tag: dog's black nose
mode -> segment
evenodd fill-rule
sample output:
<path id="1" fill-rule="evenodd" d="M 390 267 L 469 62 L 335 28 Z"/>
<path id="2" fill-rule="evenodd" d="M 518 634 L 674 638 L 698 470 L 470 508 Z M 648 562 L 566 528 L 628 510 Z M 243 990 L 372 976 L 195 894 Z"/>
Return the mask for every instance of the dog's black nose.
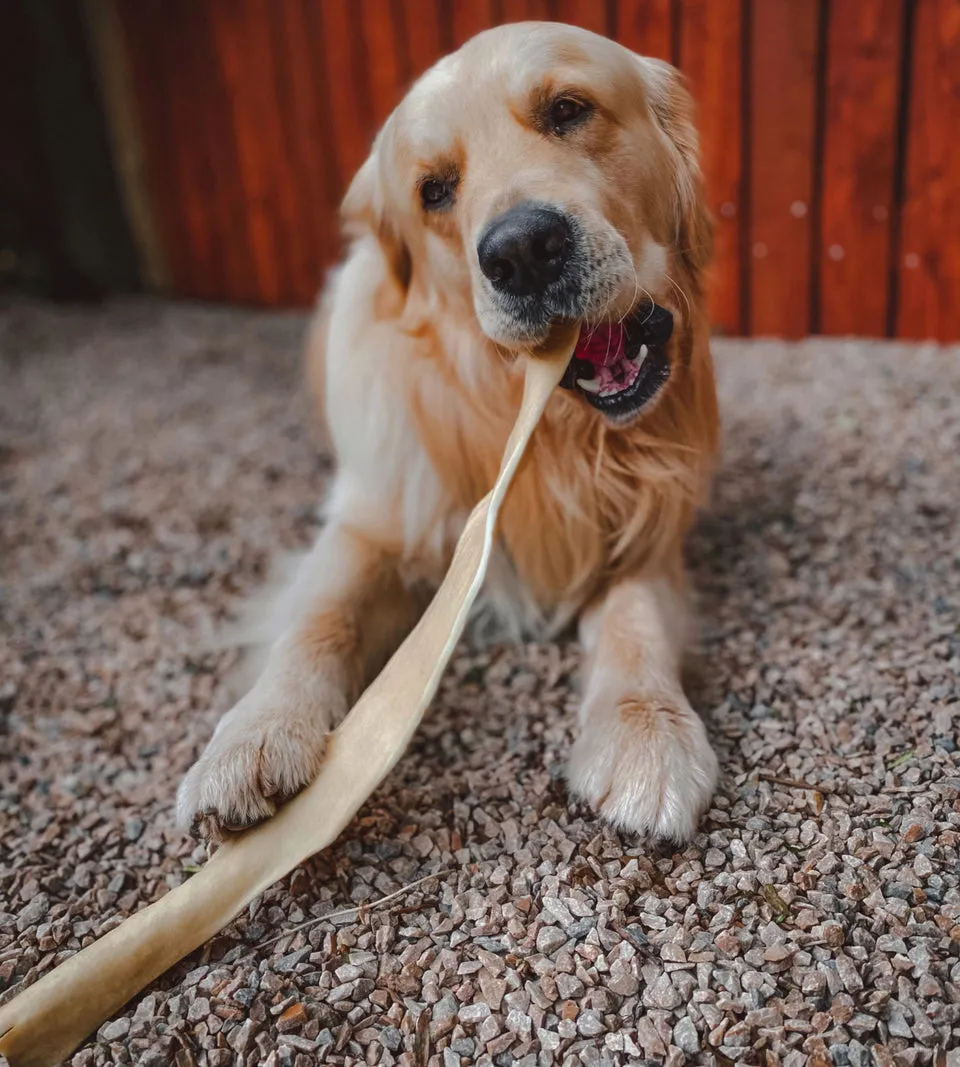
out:
<path id="1" fill-rule="evenodd" d="M 559 277 L 570 255 L 572 245 L 570 227 L 562 213 L 549 207 L 528 203 L 521 203 L 493 220 L 482 235 L 477 248 L 481 270 L 496 290 L 516 296 L 540 295 Z"/>

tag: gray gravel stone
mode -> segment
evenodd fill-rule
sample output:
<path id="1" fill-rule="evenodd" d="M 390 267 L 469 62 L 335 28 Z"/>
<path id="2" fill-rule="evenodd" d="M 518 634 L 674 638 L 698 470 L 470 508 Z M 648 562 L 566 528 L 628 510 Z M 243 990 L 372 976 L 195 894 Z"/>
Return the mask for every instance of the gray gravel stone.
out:
<path id="1" fill-rule="evenodd" d="M 688 1055 L 693 1055 L 700 1051 L 700 1039 L 695 1025 L 689 1016 L 684 1016 L 678 1021 L 673 1030 L 673 1039 L 675 1044 L 680 1050 Z"/>
<path id="2" fill-rule="evenodd" d="M 99 1036 L 102 1041 L 109 1042 L 119 1041 L 126 1037 L 130 1030 L 131 1026 L 131 1020 L 124 1018 L 119 1018 L 103 1025 L 99 1031 Z"/>
<path id="3" fill-rule="evenodd" d="M 554 926 L 545 926 L 538 932 L 536 943 L 538 950 L 546 955 L 551 955 L 558 949 L 564 945 L 568 939 L 564 931 Z"/>
<path id="4" fill-rule="evenodd" d="M 681 996 L 667 974 L 662 974 L 643 993 L 643 1002 L 650 1007 L 670 1010 L 677 1007 L 681 1002 Z"/>
<path id="5" fill-rule="evenodd" d="M 477 1024 L 490 1015 L 490 1008 L 486 1003 L 480 1002 L 472 1004 L 466 1004 L 462 1006 L 459 1011 L 459 1017 L 462 1022 L 468 1024 Z"/>
<path id="6" fill-rule="evenodd" d="M 585 1010 L 580 1012 L 577 1018 L 577 1029 L 580 1035 L 586 1038 L 594 1037 L 604 1032 L 606 1028 L 601 1015 L 598 1011 L 592 1010 Z"/>
<path id="7" fill-rule="evenodd" d="M 380 1031 L 379 1040 L 383 1046 L 392 1052 L 396 1052 L 401 1047 L 403 1039 L 401 1032 L 395 1027 L 389 1026 Z"/>

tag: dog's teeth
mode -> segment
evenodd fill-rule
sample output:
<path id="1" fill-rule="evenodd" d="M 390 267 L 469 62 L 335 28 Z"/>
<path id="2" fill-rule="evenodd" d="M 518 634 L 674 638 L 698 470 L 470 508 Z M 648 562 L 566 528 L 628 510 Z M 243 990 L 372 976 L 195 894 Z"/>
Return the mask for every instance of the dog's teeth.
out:
<path id="1" fill-rule="evenodd" d="M 636 357 L 634 357 L 633 362 L 638 366 L 642 365 L 648 353 L 648 345 L 642 344 Z"/>
<path id="2" fill-rule="evenodd" d="M 577 379 L 577 385 L 583 390 L 589 393 L 596 394 L 600 394 L 600 385 L 597 381 L 579 378 L 581 379 Z"/>

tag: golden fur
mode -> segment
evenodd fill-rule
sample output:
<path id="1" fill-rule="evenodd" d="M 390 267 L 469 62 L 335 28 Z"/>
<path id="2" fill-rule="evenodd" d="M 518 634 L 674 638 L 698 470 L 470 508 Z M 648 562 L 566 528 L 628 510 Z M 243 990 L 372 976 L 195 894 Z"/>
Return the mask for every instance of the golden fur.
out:
<path id="1" fill-rule="evenodd" d="M 562 624 L 580 613 L 588 666 L 581 735 L 571 761 L 570 786 L 622 826 L 677 837 L 688 835 L 713 786 L 716 765 L 700 721 L 687 704 L 679 682 L 679 661 L 685 635 L 682 541 L 707 488 L 717 445 L 718 419 L 703 292 L 713 233 L 703 198 L 691 101 L 676 71 L 583 31 L 554 24 L 520 24 L 483 33 L 425 75 L 389 119 L 344 199 L 343 218 L 352 248 L 321 300 L 308 343 L 307 372 L 339 463 L 325 530 L 300 575 L 301 610 L 288 613 L 259 682 L 228 716 L 180 791 L 181 817 L 211 810 L 222 825 L 250 822 L 272 811 L 270 794 L 232 771 L 250 765 L 248 748 L 292 718 L 298 721 L 296 767 L 266 772 L 267 781 L 301 784 L 316 772 L 331 717 L 307 705 L 325 700 L 338 712 L 394 646 L 422 603 L 421 585 L 436 586 L 466 514 L 492 485 L 523 387 L 515 354 L 534 338 L 515 337 L 478 273 L 475 244 L 484 224 L 522 199 L 572 205 L 604 241 L 623 243 L 632 262 L 630 276 L 606 301 L 606 317 L 624 316 L 644 294 L 674 313 L 670 379 L 639 419 L 625 426 L 612 424 L 578 395 L 561 390 L 552 399 L 504 505 L 500 528 L 506 577 L 502 600 L 519 625 Z M 595 113 L 573 144 L 546 136 L 537 123 L 543 101 L 571 91 L 589 96 Z M 416 191 L 424 173 L 458 175 L 457 203 L 444 213 L 425 214 Z M 306 719 L 315 724 L 313 745 L 302 743 Z"/>
<path id="2" fill-rule="evenodd" d="M 675 71 L 649 59 L 621 84 L 612 79 L 605 105 L 613 124 L 635 123 L 640 130 L 613 149 L 602 134 L 587 160 L 592 175 L 604 178 L 606 215 L 625 233 L 649 231 L 671 249 L 665 274 L 673 280 L 658 299 L 674 311 L 680 356 L 670 385 L 653 410 L 627 429 L 609 432 L 602 416 L 570 395 L 558 392 L 537 432 L 531 452 L 505 504 L 501 528 L 507 550 L 520 576 L 545 606 L 554 607 L 575 592 L 578 600 L 623 573 L 660 565 L 675 552 L 706 489 L 717 442 L 718 422 L 707 323 L 703 307 L 704 271 L 709 261 L 713 230 L 703 201 L 690 99 Z M 519 402 L 521 382 L 499 347 L 479 330 L 470 303 L 470 280 L 461 274 L 457 291 L 451 292 L 446 255 L 434 256 L 422 235 L 422 220 L 396 204 L 396 163 L 385 163 L 387 144 L 403 160 L 404 112 L 393 115 L 373 154 L 349 190 L 343 208 L 348 233 L 359 239 L 375 234 L 391 273 L 372 286 L 371 300 L 376 318 L 393 323 L 403 342 L 397 357 L 410 371 L 401 386 L 416 421 L 418 435 L 455 507 L 468 510 L 491 485 Z M 513 145 L 506 145 L 503 125 L 487 130 L 469 108 L 483 93 L 456 99 L 450 119 L 459 153 L 488 160 L 501 156 L 509 170 L 498 175 L 488 163 L 483 189 L 503 190 L 514 158 L 535 159 L 545 143 L 538 133 L 517 121 Z M 661 156 L 641 163 L 639 156 L 649 145 L 649 115 L 635 104 L 643 92 L 668 138 Z M 472 231 L 471 212 L 483 212 L 489 193 L 459 207 L 467 218 L 460 230 L 447 226 L 442 235 L 444 248 L 463 258 L 462 230 Z M 320 392 L 326 355 L 322 327 L 308 351 L 309 378 Z M 552 198 L 565 192 L 550 186 L 534 161 L 534 179 L 523 190 Z M 577 47 L 564 41 L 561 55 L 570 63 L 590 63 L 589 43 Z M 482 34 L 461 52 L 464 62 L 497 44 Z M 434 381 L 426 398 L 419 386 L 424 375 L 440 378 L 442 389 Z M 623 187 L 622 174 L 639 174 L 635 188 Z M 430 96 L 430 123 L 442 121 Z M 456 347 L 445 342 L 450 332 L 457 334 Z"/>

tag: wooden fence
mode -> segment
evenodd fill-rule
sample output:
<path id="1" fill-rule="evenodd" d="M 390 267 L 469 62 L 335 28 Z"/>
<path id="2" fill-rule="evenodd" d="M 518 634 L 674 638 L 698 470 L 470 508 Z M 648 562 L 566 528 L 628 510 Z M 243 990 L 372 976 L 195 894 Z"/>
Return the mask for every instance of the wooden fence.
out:
<path id="1" fill-rule="evenodd" d="M 116 117 L 129 90 L 147 179 L 136 232 L 157 277 L 166 276 L 169 291 L 190 297 L 270 305 L 307 305 L 340 247 L 333 214 L 346 183 L 367 152 L 371 137 L 413 78 L 442 54 L 489 24 L 526 18 L 555 18 L 609 34 L 637 51 L 671 60 L 686 72 L 699 103 L 704 165 L 719 230 L 711 306 L 718 331 L 797 337 L 811 333 L 960 339 L 960 0 L 401 0 L 113 0 L 121 49 L 104 47 L 105 18 L 99 18 L 102 66 L 114 67 L 120 50 L 126 74 L 106 71 Z"/>

